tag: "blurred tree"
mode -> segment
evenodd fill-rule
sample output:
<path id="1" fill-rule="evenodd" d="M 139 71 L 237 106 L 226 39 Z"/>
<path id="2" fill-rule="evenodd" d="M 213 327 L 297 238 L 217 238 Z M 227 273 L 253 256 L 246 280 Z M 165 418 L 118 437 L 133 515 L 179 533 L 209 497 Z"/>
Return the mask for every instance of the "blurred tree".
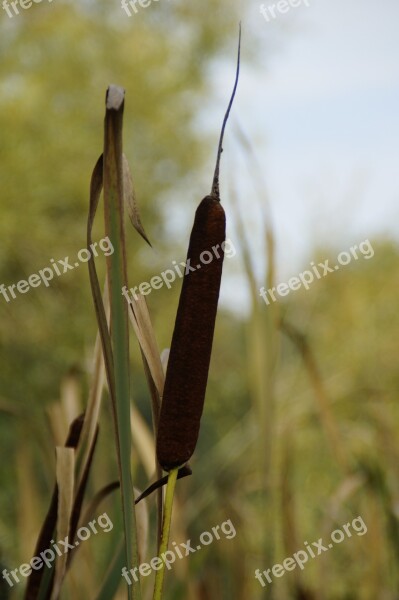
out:
<path id="1" fill-rule="evenodd" d="M 148 232 L 158 250 L 163 240 L 159 209 L 155 199 L 178 184 L 201 161 L 201 140 L 192 133 L 191 122 L 200 104 L 198 93 L 204 89 L 204 75 L 209 59 L 222 46 L 238 19 L 211 0 L 200 7 L 161 3 L 143 10 L 129 19 L 120 7 L 103 3 L 34 4 L 30 9 L 2 22 L 0 40 L 0 127 L 3 135 L 0 153 L 0 179 L 2 183 L 2 217 L 0 225 L 0 282 L 10 285 L 48 265 L 51 258 L 74 257 L 79 249 L 85 247 L 85 228 L 90 174 L 102 147 L 104 102 L 105 89 L 111 81 L 126 87 L 125 130 L 125 151 L 131 163 L 138 197 Z M 84 343 L 92 342 L 95 328 L 85 266 L 52 281 L 49 288 L 40 287 L 7 303 L 1 296 L 0 308 L 2 315 L 1 335 L 3 352 L 2 389 L 6 397 L 19 401 L 27 396 L 44 399 L 55 393 L 61 374 L 69 363 L 80 360 Z M 129 231 L 133 250 L 143 244 Z M 142 268 L 135 262 L 135 280 Z M 98 237 L 102 233 L 99 214 Z"/>
<path id="2" fill-rule="evenodd" d="M 0 284 L 12 285 L 67 255 L 73 265 L 78 251 L 86 246 L 86 224 L 90 175 L 102 149 L 105 90 L 110 83 L 121 84 L 126 90 L 124 145 L 133 173 L 138 200 L 147 232 L 154 244 L 154 251 L 147 250 L 146 259 L 160 264 L 166 242 L 162 222 L 164 208 L 160 204 L 161 196 L 179 185 L 204 159 L 203 140 L 192 125 L 201 105 L 202 94 L 206 88 L 205 76 L 212 56 L 222 51 L 228 39 L 235 53 L 238 16 L 237 4 L 210 0 L 204 3 L 157 2 L 129 18 L 118 3 L 99 1 L 36 3 L 9 19 L 2 10 L 0 26 L 0 179 L 2 191 L 0 229 Z M 7 301 L 0 295 L 0 397 L 17 408 L 32 430 L 36 421 L 44 425 L 43 406 L 58 397 L 61 378 L 71 365 L 83 364 L 95 338 L 96 326 L 86 265 L 53 279 L 48 289 L 42 285 Z M 12 462 L 2 461 L 0 477 L 9 492 L 0 496 L 0 512 L 13 522 L 15 480 Z M 132 281 L 139 282 L 148 277 L 148 271 L 137 253 L 145 245 L 127 224 Z M 13 416 L 7 415 L 0 423 L 3 456 L 12 454 L 18 441 Z M 154 301 L 164 306 L 165 338 L 169 341 L 178 286 Z M 95 239 L 103 237 L 103 220 L 99 211 Z M 103 260 L 101 256 L 96 260 L 100 271 Z"/>

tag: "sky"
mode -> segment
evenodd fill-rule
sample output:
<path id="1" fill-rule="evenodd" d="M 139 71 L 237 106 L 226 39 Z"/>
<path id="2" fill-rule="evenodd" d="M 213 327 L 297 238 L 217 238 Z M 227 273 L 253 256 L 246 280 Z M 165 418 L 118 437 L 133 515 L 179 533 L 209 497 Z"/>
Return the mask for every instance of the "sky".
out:
<path id="1" fill-rule="evenodd" d="M 399 238 L 399 1 L 385 0 L 379 3 L 368 0 L 309 0 L 309 8 L 303 3 L 267 22 L 260 12 L 261 2 L 252 2 L 248 22 L 243 23 L 243 60 L 239 89 L 233 111 L 255 147 L 270 202 L 277 243 L 278 275 L 281 281 L 298 273 L 314 258 L 315 248 L 322 246 L 338 253 L 365 239 L 376 241 L 381 237 Z M 234 173 L 234 184 L 241 202 L 242 212 L 251 240 L 255 266 L 261 283 L 265 266 L 257 198 L 250 178 L 246 158 L 226 132 L 224 160 L 229 174 Z M 214 119 L 206 115 L 208 126 L 215 127 L 233 79 L 232 65 L 224 62 L 214 69 L 212 76 L 218 107 Z M 228 281 L 223 289 L 222 302 L 236 308 L 245 306 L 248 299 L 232 265 L 228 270 Z M 245 62 L 245 36 L 249 34 L 261 39 L 261 46 L 255 67 Z M 229 186 L 227 178 L 222 165 L 222 185 Z M 231 235 L 236 235 L 232 216 Z M 267 6 L 274 2 L 262 2 Z"/>

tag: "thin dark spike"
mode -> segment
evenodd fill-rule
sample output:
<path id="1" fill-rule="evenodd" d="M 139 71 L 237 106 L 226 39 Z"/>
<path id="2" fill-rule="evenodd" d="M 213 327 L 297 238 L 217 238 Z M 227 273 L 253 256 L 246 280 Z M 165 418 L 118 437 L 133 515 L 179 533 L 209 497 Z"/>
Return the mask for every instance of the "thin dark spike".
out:
<path id="1" fill-rule="evenodd" d="M 136 505 L 143 499 L 149 495 L 156 490 L 167 484 L 168 480 L 168 474 L 152 484 L 143 492 L 136 498 L 135 503 Z M 191 468 L 187 464 L 179 469 L 177 479 L 180 479 L 188 476 L 192 474 Z"/>
<path id="2" fill-rule="evenodd" d="M 235 82 L 232 94 L 230 100 L 223 122 L 219 143 L 217 154 L 217 157 L 212 187 L 211 195 L 219 200 L 220 200 L 219 180 L 220 160 L 223 149 L 222 147 L 225 128 L 234 99 L 238 83 L 240 67 L 241 36 L 241 22 L 239 28 L 239 39 L 238 48 L 237 65 Z"/>

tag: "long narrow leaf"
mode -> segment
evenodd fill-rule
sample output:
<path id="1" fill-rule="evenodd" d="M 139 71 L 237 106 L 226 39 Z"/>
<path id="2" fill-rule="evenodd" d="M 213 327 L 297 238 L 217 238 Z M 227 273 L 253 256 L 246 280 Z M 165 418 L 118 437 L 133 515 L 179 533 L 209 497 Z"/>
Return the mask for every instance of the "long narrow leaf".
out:
<path id="1" fill-rule="evenodd" d="M 124 89 L 111 85 L 107 90 L 104 141 L 103 182 L 104 194 L 105 231 L 115 251 L 107 257 L 107 267 L 111 313 L 111 332 L 115 389 L 117 438 L 118 438 L 119 464 L 125 534 L 127 568 L 129 569 L 138 564 L 138 555 L 135 514 L 130 462 L 131 446 L 130 413 L 129 350 L 128 322 L 127 305 L 121 290 L 127 283 L 124 226 L 124 197 L 123 174 L 122 131 L 124 102 Z M 128 587 L 129 598 L 140 599 L 141 595 L 139 582 L 133 582 L 133 585 Z"/>
<path id="2" fill-rule="evenodd" d="M 44 600 L 50 597 L 52 584 L 54 575 L 54 569 L 48 569 L 43 566 L 40 570 L 33 570 L 28 579 L 25 595 L 25 600 Z M 44 522 L 35 548 L 34 555 L 38 556 L 51 546 L 51 540 L 54 534 L 57 520 L 58 508 L 58 484 L 56 483 L 52 496 L 49 509 Z M 83 421 L 83 417 L 81 415 L 71 424 L 66 442 L 64 447 L 71 448 L 76 448 L 78 444 L 81 433 Z"/>
<path id="3" fill-rule="evenodd" d="M 59 490 L 58 497 L 57 538 L 63 540 L 69 536 L 70 525 L 73 507 L 74 493 L 74 478 L 75 456 L 74 448 L 57 447 L 56 451 L 57 457 L 56 474 L 58 489 Z M 67 554 L 63 553 L 62 555 L 57 557 L 53 590 L 51 600 L 58 600 L 60 593 L 62 584 L 66 570 L 67 560 Z"/>

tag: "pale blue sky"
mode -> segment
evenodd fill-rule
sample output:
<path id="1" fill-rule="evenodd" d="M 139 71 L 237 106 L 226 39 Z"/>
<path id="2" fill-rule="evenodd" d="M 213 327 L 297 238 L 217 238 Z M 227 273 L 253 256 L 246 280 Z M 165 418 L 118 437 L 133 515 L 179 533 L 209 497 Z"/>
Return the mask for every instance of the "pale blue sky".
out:
<path id="1" fill-rule="evenodd" d="M 252 69 L 244 63 L 234 112 L 253 140 L 263 167 L 277 233 L 279 277 L 281 281 L 303 268 L 311 259 L 313 246 L 323 244 L 341 251 L 366 238 L 375 241 L 380 234 L 399 239 L 399 1 L 383 0 L 379 3 L 368 0 L 310 0 L 310 7 L 300 6 L 268 23 L 259 12 L 260 2 L 251 2 L 250 20 L 244 24 L 244 54 L 246 35 L 255 35 L 264 41 L 260 65 Z M 247 206 L 245 219 L 253 239 L 253 251 L 260 275 L 263 269 L 260 233 L 257 229 L 258 213 L 252 208 L 253 198 L 243 157 L 233 139 L 231 128 L 223 159 L 222 185 L 226 188 L 233 169 L 243 206 Z M 206 114 L 207 126 L 215 127 L 232 81 L 232 65 L 224 63 L 211 75 L 220 109 L 215 119 Z M 223 294 L 224 301 L 235 306 L 245 303 L 245 294 L 233 295 L 231 286 L 238 281 L 229 260 L 228 277 Z"/>

